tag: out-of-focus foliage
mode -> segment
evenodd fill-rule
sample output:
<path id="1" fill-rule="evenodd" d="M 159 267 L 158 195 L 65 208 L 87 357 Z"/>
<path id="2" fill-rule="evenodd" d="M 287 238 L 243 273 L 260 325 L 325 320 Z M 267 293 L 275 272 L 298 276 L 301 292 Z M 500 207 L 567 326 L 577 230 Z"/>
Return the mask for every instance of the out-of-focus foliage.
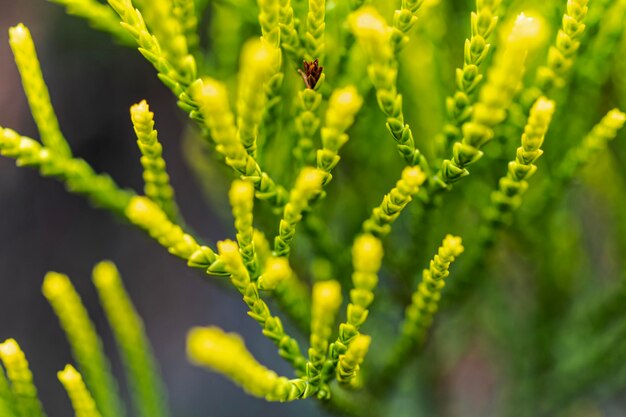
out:
<path id="1" fill-rule="evenodd" d="M 109 361 L 103 351 L 100 339 L 78 294 L 67 276 L 54 272 L 49 272 L 44 279 L 42 290 L 57 316 L 70 344 L 73 358 L 78 363 L 79 372 L 69 363 L 63 371 L 58 371 L 58 378 L 65 388 L 77 417 L 125 416 L 125 407 L 119 395 L 117 383 L 111 373 Z M 151 353 L 151 348 L 144 333 L 143 324 L 125 290 L 118 272 L 113 263 L 104 261 L 95 266 L 93 273 L 93 281 L 121 352 L 133 402 L 134 415 L 167 417 L 169 413 L 167 403 L 158 371 Z M 44 416 L 29 366 L 24 354 L 15 340 L 9 339 L 0 345 L 0 358 L 6 370 L 7 382 L 4 372 L 0 372 L 0 416 L 10 417 Z"/>

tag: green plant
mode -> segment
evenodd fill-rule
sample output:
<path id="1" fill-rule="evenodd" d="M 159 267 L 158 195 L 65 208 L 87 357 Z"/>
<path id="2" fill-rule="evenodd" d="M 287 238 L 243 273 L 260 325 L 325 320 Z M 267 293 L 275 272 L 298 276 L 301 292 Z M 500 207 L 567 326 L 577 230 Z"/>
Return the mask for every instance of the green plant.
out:
<path id="1" fill-rule="evenodd" d="M 603 269 L 594 254 L 568 242 L 576 232 L 583 234 L 575 219 L 583 214 L 567 192 L 575 179 L 582 179 L 590 192 L 611 194 L 604 201 L 624 233 L 624 144 L 611 144 L 626 121 L 626 115 L 614 106 L 626 100 L 607 58 L 626 46 L 623 34 L 626 2 L 476 0 L 471 15 L 456 3 L 440 1 L 351 1 L 227 0 L 212 2 L 185 0 L 108 0 L 108 6 L 93 0 L 53 0 L 123 44 L 137 47 L 190 118 L 190 146 L 196 146 L 189 164 L 208 185 L 204 190 L 213 201 L 230 202 L 236 239 L 207 244 L 183 219 L 161 151 L 168 141 L 157 134 L 158 123 L 145 100 L 131 107 L 131 118 L 141 155 L 145 196 L 122 188 L 73 154 L 56 118 L 28 28 L 20 24 L 10 30 L 10 44 L 42 143 L 7 128 L 0 129 L 0 153 L 65 183 L 67 188 L 139 228 L 188 265 L 233 285 L 262 331 L 293 369 L 294 376 L 281 376 L 258 362 L 245 346 L 241 337 L 214 327 L 191 329 L 187 342 L 189 360 L 223 374 L 252 395 L 271 401 L 292 401 L 314 397 L 332 412 L 350 415 L 442 415 L 445 404 L 434 395 L 447 370 L 460 362 L 465 348 L 475 346 L 474 331 L 490 342 L 481 352 L 502 369 L 505 392 L 494 407 L 499 415 L 553 415 L 583 397 L 597 402 L 624 388 L 624 313 L 616 306 L 624 299 L 623 272 L 613 274 L 604 291 L 597 291 Z M 123 409 L 96 334 L 68 279 L 60 274 L 47 275 L 44 290 L 67 333 L 80 373 L 69 367 L 59 375 L 79 416 L 120 417 Z M 138 416 L 166 416 L 161 386 L 137 317 L 111 264 L 98 265 L 94 279 L 126 364 Z M 27 365 L 16 343 L 8 340 L 0 349 L 10 383 L 0 379 L 0 407 L 8 417 L 42 415 Z M 610 257 L 624 270 L 625 238 L 615 236 Z M 408 381 L 421 400 L 409 407 L 402 402 L 401 383 Z M 212 181 L 230 184 L 228 198 L 216 196 Z M 467 38 L 465 43 L 443 48 L 456 34 Z M 203 37 L 207 7 L 213 37 Z M 464 23 L 453 29 L 457 7 L 463 10 Z M 428 333 L 440 315 L 443 322 L 435 336 Z M 418 358 L 418 376 L 404 372 Z M 587 262 L 581 271 L 571 265 L 581 256 Z M 388 330 L 388 322 L 400 323 L 398 331 Z M 449 276 L 457 257 L 461 266 Z M 232 172 L 219 172 L 221 162 Z M 299 331 L 283 324 L 283 316 Z"/>
<path id="2" fill-rule="evenodd" d="M 42 290 L 57 316 L 70 344 L 73 358 L 77 362 L 80 374 L 71 364 L 57 374 L 65 388 L 78 417 L 125 416 L 125 408 L 119 395 L 117 383 L 111 373 L 109 360 L 103 352 L 101 341 L 78 294 L 66 275 L 50 272 L 45 277 Z M 168 416 L 169 412 L 159 375 L 153 360 L 149 343 L 144 333 L 143 323 L 127 295 L 116 267 L 107 261 L 97 264 L 93 271 L 93 280 L 108 321 L 113 331 L 123 361 L 136 415 L 147 416 Z M 7 417 L 44 416 L 26 357 L 15 340 L 9 339 L 0 345 L 0 356 L 8 377 L 7 382 L 4 372 L 0 372 L 0 412 Z"/>

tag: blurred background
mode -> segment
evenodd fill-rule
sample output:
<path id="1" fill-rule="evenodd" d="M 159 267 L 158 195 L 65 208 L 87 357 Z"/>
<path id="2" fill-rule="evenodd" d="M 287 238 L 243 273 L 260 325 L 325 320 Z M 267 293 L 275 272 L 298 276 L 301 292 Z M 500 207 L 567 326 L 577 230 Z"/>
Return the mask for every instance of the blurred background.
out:
<path id="1" fill-rule="evenodd" d="M 313 400 L 278 405 L 252 398 L 222 376 L 191 365 L 185 357 L 185 335 L 191 326 L 215 324 L 245 336 L 246 344 L 260 361 L 282 374 L 290 374 L 289 367 L 278 358 L 275 347 L 262 336 L 238 295 L 168 254 L 146 235 L 105 212 L 91 208 L 82 197 L 68 194 L 59 182 L 41 177 L 35 170 L 16 168 L 13 159 L 1 157 L 0 166 L 0 339 L 17 338 L 28 358 L 48 416 L 71 415 L 69 401 L 55 373 L 72 361 L 67 343 L 55 316 L 40 291 L 44 274 L 51 270 L 69 274 L 99 331 L 121 385 L 125 381 L 111 334 L 91 283 L 91 269 L 103 258 L 115 262 L 145 325 L 162 370 L 174 417 L 251 415 L 298 416 L 326 415 Z M 535 347 L 527 336 L 537 323 L 525 319 L 538 302 L 534 298 L 543 276 L 548 277 L 549 297 L 567 295 L 567 301 L 546 298 L 545 314 L 554 319 L 540 335 L 551 359 L 560 352 L 600 352 L 578 347 L 601 346 L 591 335 L 622 326 L 610 332 L 609 346 L 617 340 L 614 357 L 590 361 L 605 366 L 574 373 L 572 379 L 589 377 L 589 396 L 581 395 L 566 403 L 560 415 L 569 417 L 626 416 L 626 340 L 623 328 L 626 291 L 607 296 L 625 279 L 626 222 L 624 193 L 626 138 L 622 132 L 603 161 L 585 173 L 553 208 L 554 215 L 543 216 L 528 236 L 514 235 L 529 225 L 517 224 L 487 259 L 490 267 L 480 271 L 491 279 L 472 302 L 440 315 L 445 324 L 437 328 L 423 360 L 407 372 L 427 386 L 433 379 L 440 385 L 415 391 L 415 385 L 400 381 L 397 408 L 409 410 L 430 395 L 449 416 L 498 416 L 498 408 L 516 375 L 543 375 L 542 369 L 525 370 L 527 356 Z M 205 193 L 186 162 L 184 148 L 186 116 L 178 109 L 170 91 L 156 78 L 154 70 L 135 49 L 116 45 L 109 36 L 93 30 L 82 20 L 66 15 L 62 8 L 43 0 L 0 1 L 0 125 L 34 138 L 38 137 L 8 44 L 7 28 L 21 22 L 30 27 L 61 127 L 76 155 L 88 161 L 99 172 L 108 172 L 120 186 L 142 190 L 141 168 L 128 108 L 145 98 L 151 106 L 180 207 L 189 224 L 208 242 L 235 236 L 230 221 L 219 221 L 225 199 L 212 200 L 215 190 Z M 405 97 L 411 120 L 427 140 L 442 128 L 444 97 L 452 91 L 454 68 L 460 64 L 473 1 L 429 2 L 444 4 L 419 27 L 414 42 L 422 42 L 419 56 L 404 54 L 400 82 L 415 93 Z M 460 211 L 450 204 L 435 215 L 418 262 L 408 263 L 419 274 L 446 232 L 473 231 L 479 218 L 478 212 L 520 140 L 505 144 L 494 143 L 484 161 L 454 197 L 465 204 Z M 393 182 L 400 164 L 389 169 L 389 161 L 398 161 L 393 145 L 371 157 L 371 143 L 356 145 L 349 142 L 334 190 L 357 204 L 352 221 L 358 230 L 360 220 Z M 593 61 L 593 48 L 588 48 L 581 62 L 606 70 L 594 107 L 587 110 L 588 96 L 578 84 L 571 94 L 576 119 L 557 112 L 558 126 L 546 147 L 558 150 L 545 158 L 557 160 L 559 149 L 579 139 L 612 105 L 626 106 L 624 59 Z M 551 348 L 550 337 L 560 331 L 560 314 L 576 304 L 607 307 L 597 310 L 611 316 L 606 325 L 593 323 Z M 389 139 L 372 94 L 363 119 L 375 123 L 354 128 L 361 137 Z M 552 40 L 562 16 L 564 1 L 509 1 L 537 6 L 552 26 L 543 46 Z M 385 302 L 376 305 L 373 325 L 382 335 L 391 336 L 401 310 L 387 314 Z M 362 195 L 353 187 L 361 180 L 352 168 L 369 162 L 374 184 Z M 405 302 L 408 298 L 407 285 L 385 282 L 380 292 Z M 514 399 L 520 404 L 537 402 L 543 386 L 538 384 Z M 339 244 L 349 249 L 353 224 L 337 231 Z M 538 52 L 531 60 L 532 67 L 546 55 Z M 401 234 L 410 226 L 401 219 Z M 442 364 L 438 372 L 431 372 L 434 363 Z M 334 214 L 346 214 L 341 204 Z M 509 415 L 520 417 L 513 405 Z M 617 50 L 626 51 L 623 40 Z M 566 324 L 578 326 L 577 318 Z"/>

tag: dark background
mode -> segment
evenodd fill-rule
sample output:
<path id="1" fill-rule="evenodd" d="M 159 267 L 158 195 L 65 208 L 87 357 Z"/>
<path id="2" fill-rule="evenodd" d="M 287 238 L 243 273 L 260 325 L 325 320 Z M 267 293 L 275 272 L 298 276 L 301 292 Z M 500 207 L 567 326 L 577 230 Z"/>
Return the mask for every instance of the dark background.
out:
<path id="1" fill-rule="evenodd" d="M 313 401 L 290 404 L 270 404 L 247 395 L 223 377 L 191 365 L 185 355 L 185 334 L 191 326 L 214 324 L 245 335 L 247 345 L 261 362 L 285 374 L 289 368 L 276 356 L 274 345 L 261 336 L 257 324 L 246 316 L 246 307 L 234 293 L 207 281 L 201 272 L 189 269 L 181 260 L 166 254 L 163 248 L 139 231 L 103 211 L 94 209 L 81 197 L 68 194 L 59 182 L 41 177 L 35 170 L 16 168 L 13 159 L 0 157 L 0 339 L 15 338 L 27 354 L 44 407 L 50 417 L 71 415 L 69 402 L 55 374 L 72 360 L 64 335 L 40 288 L 45 272 L 52 270 L 69 274 L 103 339 L 105 350 L 113 362 L 114 371 L 125 393 L 123 374 L 112 336 L 99 305 L 91 280 L 91 269 L 99 260 L 110 259 L 117 264 L 130 294 L 144 320 L 167 386 L 173 415 L 187 417 L 245 415 L 312 415 L 321 414 Z M 153 68 L 133 49 L 115 45 L 108 36 L 92 30 L 83 21 L 66 15 L 61 7 L 42 0 L 0 1 L 0 125 L 32 137 L 37 136 L 8 43 L 8 28 L 22 21 L 31 29 L 45 77 L 63 131 L 77 156 L 84 158 L 99 172 L 108 172 L 120 185 L 140 191 L 142 186 L 139 158 L 128 110 L 131 105 L 145 98 L 153 111 L 179 203 L 186 218 L 201 235 L 211 241 L 235 236 L 229 225 L 220 225 L 199 192 L 199 187 L 183 160 L 180 141 L 185 116 L 177 109 L 172 95 L 156 78 Z"/>

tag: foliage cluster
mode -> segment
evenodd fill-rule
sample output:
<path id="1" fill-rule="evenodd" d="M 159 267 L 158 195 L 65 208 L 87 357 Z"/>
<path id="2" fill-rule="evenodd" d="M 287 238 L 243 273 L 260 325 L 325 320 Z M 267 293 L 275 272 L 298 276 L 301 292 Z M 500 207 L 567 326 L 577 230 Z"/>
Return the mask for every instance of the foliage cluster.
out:
<path id="1" fill-rule="evenodd" d="M 63 182 L 68 189 L 142 230 L 173 255 L 240 293 L 252 317 L 295 374 L 282 377 L 257 361 L 239 336 L 214 326 L 190 329 L 187 342 L 189 360 L 223 374 L 251 395 L 281 403 L 313 397 L 332 412 L 349 415 L 443 415 L 442 381 L 468 350 L 476 349 L 477 334 L 491 343 L 478 347 L 499 367 L 503 390 L 494 405 L 498 415 L 554 415 L 582 397 L 598 403 L 626 387 L 626 320 L 624 316 L 626 232 L 625 196 L 626 146 L 615 140 L 626 119 L 616 105 L 625 106 L 626 0 L 477 0 L 473 3 L 436 0 L 369 1 L 281 0 L 107 0 L 52 0 L 123 45 L 137 47 L 189 117 L 188 159 L 209 201 L 230 204 L 235 232 L 233 238 L 209 244 L 185 222 L 171 183 L 153 113 L 144 99 L 129 110 L 143 166 L 144 194 L 122 188 L 74 154 L 58 123 L 29 30 L 22 23 L 10 29 L 10 44 L 40 137 L 38 141 L 0 127 L 0 154 Z M 42 287 L 71 343 L 78 371 L 70 365 L 58 374 L 79 417 L 122 417 L 125 411 L 95 330 L 67 276 L 51 272 Z M 111 262 L 97 265 L 93 278 L 125 363 L 137 417 L 168 416 L 163 389 L 140 321 Z M 0 345 L 6 375 L 0 371 L 0 416 L 5 417 L 43 417 L 26 359 L 14 339 Z M 602 209 L 601 219 L 615 228 L 606 250 L 611 263 L 576 242 L 589 240 L 594 232 L 581 226 L 585 194 L 593 195 Z M 410 405 L 398 400 L 401 383 L 420 398 Z M 442 321 L 435 334 L 430 333 L 435 318 Z"/>

